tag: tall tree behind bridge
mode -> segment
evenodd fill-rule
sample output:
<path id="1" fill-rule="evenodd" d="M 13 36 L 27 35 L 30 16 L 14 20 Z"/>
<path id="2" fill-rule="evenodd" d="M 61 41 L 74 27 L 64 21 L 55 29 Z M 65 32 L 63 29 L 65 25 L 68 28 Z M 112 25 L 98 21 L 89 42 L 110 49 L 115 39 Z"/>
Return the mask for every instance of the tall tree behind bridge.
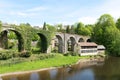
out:
<path id="1" fill-rule="evenodd" d="M 70 26 L 68 24 L 66 27 L 66 33 L 70 33 Z"/>
<path id="2" fill-rule="evenodd" d="M 46 22 L 44 22 L 43 26 L 43 30 L 48 30 L 47 25 L 46 27 Z"/>
<path id="3" fill-rule="evenodd" d="M 88 28 L 87 29 L 83 23 L 79 22 L 77 25 L 76 30 L 75 28 L 75 33 L 79 35 L 82 35 L 87 36 L 91 34 L 90 30 Z"/>

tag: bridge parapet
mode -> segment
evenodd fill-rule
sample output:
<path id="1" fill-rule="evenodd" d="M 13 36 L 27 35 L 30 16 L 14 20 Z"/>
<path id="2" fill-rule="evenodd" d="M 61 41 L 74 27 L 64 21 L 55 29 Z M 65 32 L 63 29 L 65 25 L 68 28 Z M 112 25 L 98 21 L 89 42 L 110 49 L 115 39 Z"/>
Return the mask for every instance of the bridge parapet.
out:
<path id="1" fill-rule="evenodd" d="M 13 28 L 2 28 L 2 31 L 9 30 L 16 30 Z"/>

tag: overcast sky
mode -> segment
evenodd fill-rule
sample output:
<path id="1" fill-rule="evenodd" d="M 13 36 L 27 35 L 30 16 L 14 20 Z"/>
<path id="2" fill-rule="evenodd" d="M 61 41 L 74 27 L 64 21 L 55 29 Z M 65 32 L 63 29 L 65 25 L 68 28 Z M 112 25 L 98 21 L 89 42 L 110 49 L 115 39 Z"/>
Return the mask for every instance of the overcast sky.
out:
<path id="1" fill-rule="evenodd" d="M 31 25 L 38 26 L 43 25 L 44 22 L 51 24 L 56 24 L 60 23 L 65 24 L 73 24 L 76 22 L 82 22 L 85 24 L 94 24 L 101 15 L 107 13 L 111 15 L 115 20 L 120 17 L 120 0 L 0 0 L 0 20 L 3 22 L 18 24 L 21 23 L 30 23 Z"/>

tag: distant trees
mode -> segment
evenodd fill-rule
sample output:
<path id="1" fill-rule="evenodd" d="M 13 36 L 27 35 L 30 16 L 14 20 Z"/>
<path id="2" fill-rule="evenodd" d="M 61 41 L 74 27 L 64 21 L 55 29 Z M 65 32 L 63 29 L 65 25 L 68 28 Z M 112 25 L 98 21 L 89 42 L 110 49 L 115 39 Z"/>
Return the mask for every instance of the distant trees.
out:
<path id="1" fill-rule="evenodd" d="M 48 24 L 46 24 L 46 29 L 47 27 L 48 31 L 55 32 L 57 31 L 56 27 L 52 25 Z"/>
<path id="2" fill-rule="evenodd" d="M 90 36 L 92 31 L 92 26 L 88 25 L 85 26 L 83 23 L 79 22 L 77 25 L 77 27 L 75 29 L 75 33 L 79 35 Z"/>
<path id="3" fill-rule="evenodd" d="M 70 26 L 68 25 L 67 24 L 66 33 L 70 33 Z"/>
<path id="4" fill-rule="evenodd" d="M 57 30 L 57 32 L 61 32 L 65 33 L 66 31 L 65 26 L 64 28 L 62 24 L 59 24 L 55 25 L 55 26 Z"/>

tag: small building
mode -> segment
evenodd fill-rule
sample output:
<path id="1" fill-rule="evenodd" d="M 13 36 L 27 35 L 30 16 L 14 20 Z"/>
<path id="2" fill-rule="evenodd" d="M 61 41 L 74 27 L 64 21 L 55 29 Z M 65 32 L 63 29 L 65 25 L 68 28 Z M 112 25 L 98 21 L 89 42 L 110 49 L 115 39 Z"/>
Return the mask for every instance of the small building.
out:
<path id="1" fill-rule="evenodd" d="M 98 45 L 97 49 L 98 47 L 98 53 L 105 53 L 105 47 L 102 45 Z"/>
<path id="2" fill-rule="evenodd" d="M 81 56 L 90 55 L 97 55 L 98 53 L 98 49 L 97 51 L 98 47 L 97 49 L 97 44 L 93 42 L 80 42 L 79 44 L 78 42 L 79 51 L 78 52 Z"/>

